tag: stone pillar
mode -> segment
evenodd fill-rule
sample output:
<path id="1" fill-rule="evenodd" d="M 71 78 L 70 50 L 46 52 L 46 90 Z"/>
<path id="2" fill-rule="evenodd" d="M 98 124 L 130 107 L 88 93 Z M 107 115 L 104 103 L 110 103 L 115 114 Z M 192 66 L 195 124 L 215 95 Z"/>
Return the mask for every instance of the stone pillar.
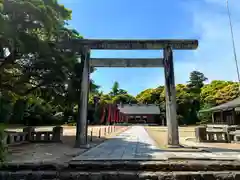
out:
<path id="1" fill-rule="evenodd" d="M 206 142 L 207 139 L 206 128 L 205 126 L 199 126 L 195 128 L 195 135 L 197 142 Z"/>
<path id="2" fill-rule="evenodd" d="M 172 48 L 168 46 L 169 47 L 164 48 L 164 67 L 165 81 L 166 101 L 166 116 L 168 131 L 168 145 L 171 146 L 179 146 L 179 141 L 178 126 L 176 108 L 176 94 L 175 83 L 174 74 L 173 59 L 173 55 Z"/>
<path id="3" fill-rule="evenodd" d="M 27 134 L 26 140 L 29 141 L 33 141 L 33 136 L 34 136 L 33 132 L 35 132 L 35 127 L 29 126 L 24 128 L 23 127 L 23 132 L 26 132 Z"/>
<path id="4" fill-rule="evenodd" d="M 82 75 L 81 84 L 80 101 L 78 105 L 78 109 L 77 126 L 75 147 L 79 147 L 87 145 L 87 120 L 88 104 L 89 86 L 89 72 L 90 68 L 89 65 L 90 53 L 88 52 L 82 56 L 81 59 L 81 63 L 83 63 L 83 68 Z"/>
<path id="5" fill-rule="evenodd" d="M 59 126 L 57 126 L 53 128 L 53 139 L 51 139 L 55 142 L 62 142 L 61 139 L 61 138 L 63 135 L 63 127 Z"/>

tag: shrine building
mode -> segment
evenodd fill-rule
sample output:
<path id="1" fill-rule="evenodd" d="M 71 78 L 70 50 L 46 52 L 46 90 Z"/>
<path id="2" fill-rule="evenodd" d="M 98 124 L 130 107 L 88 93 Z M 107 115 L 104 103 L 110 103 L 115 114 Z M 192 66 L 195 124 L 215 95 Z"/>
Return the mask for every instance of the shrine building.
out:
<path id="1" fill-rule="evenodd" d="M 124 119 L 124 122 L 131 123 L 159 123 L 160 117 L 160 107 L 154 104 L 120 104 L 116 106 L 118 107 L 120 116 Z"/>

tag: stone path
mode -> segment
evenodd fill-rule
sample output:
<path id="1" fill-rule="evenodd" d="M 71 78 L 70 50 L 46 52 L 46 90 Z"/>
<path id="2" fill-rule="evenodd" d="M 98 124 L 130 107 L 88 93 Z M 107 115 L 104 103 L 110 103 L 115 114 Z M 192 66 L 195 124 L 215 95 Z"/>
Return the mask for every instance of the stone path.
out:
<path id="1" fill-rule="evenodd" d="M 163 149 L 159 149 L 143 127 L 141 126 L 134 126 L 122 133 L 111 139 L 106 141 L 98 146 L 72 159 L 72 161 L 79 161 L 110 160 L 177 160 L 194 160 L 198 159 L 203 160 L 240 160 L 240 153 L 235 151 L 227 152 L 218 152 L 214 153 L 204 152 L 179 152 L 167 151 Z"/>
<path id="2" fill-rule="evenodd" d="M 142 126 L 134 126 L 124 132 L 109 140 L 90 150 L 75 158 L 73 159 L 76 160 L 101 160 L 108 159 L 112 160 L 127 159 L 148 158 L 152 158 L 152 157 L 156 151 L 160 150 L 154 145 L 154 142 Z"/>

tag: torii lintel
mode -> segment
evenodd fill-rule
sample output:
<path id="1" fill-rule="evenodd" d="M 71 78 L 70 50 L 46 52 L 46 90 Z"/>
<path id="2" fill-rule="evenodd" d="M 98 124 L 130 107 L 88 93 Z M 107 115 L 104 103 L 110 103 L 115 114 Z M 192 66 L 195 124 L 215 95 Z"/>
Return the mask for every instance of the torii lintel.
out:
<path id="1" fill-rule="evenodd" d="M 115 67 L 119 68 L 124 67 L 134 67 L 138 68 L 143 67 L 141 68 L 147 67 L 151 68 L 158 67 L 163 67 L 163 58 L 91 58 L 90 61 L 90 66 L 97 67 Z"/>
<path id="2" fill-rule="evenodd" d="M 138 40 L 127 40 L 107 39 L 74 39 L 72 40 L 63 42 L 63 46 L 74 48 L 83 48 L 99 50 L 151 50 L 156 50 L 163 49 L 169 46 L 176 50 L 190 50 L 197 49 L 198 45 L 198 40 L 185 39 L 173 40 L 165 39 L 167 40 L 146 40 L 142 39 Z"/>

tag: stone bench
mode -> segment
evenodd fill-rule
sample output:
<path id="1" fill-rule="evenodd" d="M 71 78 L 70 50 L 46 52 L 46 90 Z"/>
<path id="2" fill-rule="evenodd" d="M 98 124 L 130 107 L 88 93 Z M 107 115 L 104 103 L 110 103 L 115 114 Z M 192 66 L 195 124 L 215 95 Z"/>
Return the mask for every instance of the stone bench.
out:
<path id="1" fill-rule="evenodd" d="M 51 130 L 53 131 L 35 131 L 35 128 L 33 127 L 29 127 L 23 128 L 23 132 L 11 131 L 5 130 L 5 137 L 3 140 L 6 145 L 15 145 L 24 143 L 35 142 L 61 142 L 61 138 L 63 135 L 63 128 L 58 126 L 55 127 Z"/>
<path id="2" fill-rule="evenodd" d="M 236 143 L 240 143 L 240 130 L 237 130 L 233 131 L 229 133 L 232 138 L 232 142 Z"/>
<path id="3" fill-rule="evenodd" d="M 211 124 L 209 124 L 205 126 L 200 126 L 196 127 L 195 132 L 196 138 L 198 142 L 227 142 L 229 143 L 233 141 L 234 139 L 234 132 L 240 129 L 240 127 L 236 125 L 231 126 L 227 125 Z"/>
<path id="4" fill-rule="evenodd" d="M 5 138 L 3 139 L 4 143 L 4 144 L 9 145 L 15 145 L 25 143 L 29 142 L 28 141 L 27 138 L 28 140 L 28 134 L 25 132 L 17 132 L 9 131 L 5 131 Z"/>
<path id="5" fill-rule="evenodd" d="M 228 142 L 229 140 L 228 131 L 228 127 L 230 126 L 226 125 L 220 125 L 210 124 L 212 125 L 207 125 L 206 128 L 207 128 L 206 131 L 207 140 L 211 142 Z"/>

